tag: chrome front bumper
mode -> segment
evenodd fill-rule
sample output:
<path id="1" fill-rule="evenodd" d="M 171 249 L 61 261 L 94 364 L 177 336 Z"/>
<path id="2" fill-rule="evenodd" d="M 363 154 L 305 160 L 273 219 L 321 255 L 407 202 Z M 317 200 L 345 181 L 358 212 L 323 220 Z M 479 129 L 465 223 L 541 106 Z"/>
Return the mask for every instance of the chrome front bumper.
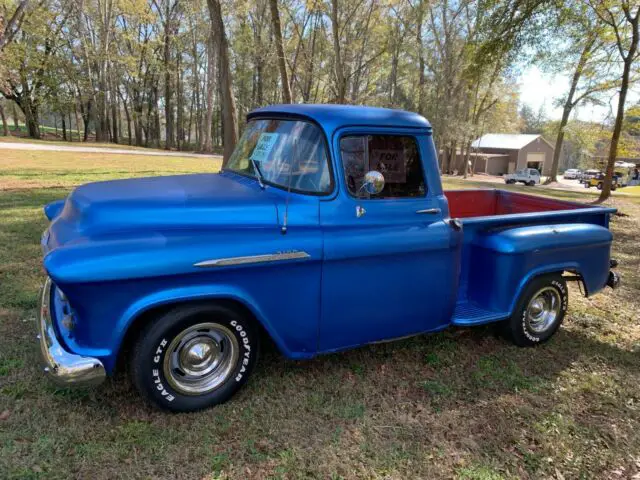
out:
<path id="1" fill-rule="evenodd" d="M 105 368 L 101 361 L 95 358 L 76 355 L 69 352 L 61 345 L 53 325 L 51 310 L 51 302 L 52 280 L 47 276 L 40 298 L 38 321 L 38 338 L 44 371 L 53 382 L 61 386 L 87 386 L 96 385 L 104 381 L 106 374 Z"/>

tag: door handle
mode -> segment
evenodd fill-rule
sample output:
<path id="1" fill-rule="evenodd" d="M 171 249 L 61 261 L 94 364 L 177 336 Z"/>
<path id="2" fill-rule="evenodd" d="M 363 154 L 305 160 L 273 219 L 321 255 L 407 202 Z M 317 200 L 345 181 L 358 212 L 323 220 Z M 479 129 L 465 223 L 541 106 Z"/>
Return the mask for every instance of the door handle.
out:
<path id="1" fill-rule="evenodd" d="M 425 209 L 417 210 L 416 213 L 419 214 L 439 214 L 441 213 L 441 209 L 439 208 L 428 208 L 430 209 Z"/>

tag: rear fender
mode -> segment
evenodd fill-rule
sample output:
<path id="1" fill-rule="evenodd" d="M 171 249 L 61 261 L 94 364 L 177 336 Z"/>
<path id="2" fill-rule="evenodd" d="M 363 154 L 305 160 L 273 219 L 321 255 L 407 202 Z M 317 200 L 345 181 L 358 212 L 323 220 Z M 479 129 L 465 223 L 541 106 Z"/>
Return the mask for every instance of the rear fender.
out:
<path id="1" fill-rule="evenodd" d="M 527 284 L 535 277 L 551 273 L 573 272 L 581 278 L 586 290 L 590 296 L 606 286 L 609 273 L 610 247 L 612 239 L 611 233 L 604 227 L 592 224 L 567 224 L 518 226 L 512 228 L 501 228 L 482 233 L 474 240 L 472 248 L 471 282 L 470 295 L 471 300 L 490 310 L 512 313 L 519 298 Z"/>

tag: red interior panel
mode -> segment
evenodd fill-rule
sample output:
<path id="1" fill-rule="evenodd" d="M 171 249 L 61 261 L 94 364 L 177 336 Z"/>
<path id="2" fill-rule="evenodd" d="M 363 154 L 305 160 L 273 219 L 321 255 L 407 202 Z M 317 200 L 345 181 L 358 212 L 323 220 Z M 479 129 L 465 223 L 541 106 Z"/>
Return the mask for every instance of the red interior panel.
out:
<path id="1" fill-rule="evenodd" d="M 454 218 L 464 218 L 501 215 L 576 209 L 583 207 L 579 204 L 571 202 L 540 197 L 524 194 L 498 190 L 453 190 L 444 192 L 449 203 L 450 216 Z"/>

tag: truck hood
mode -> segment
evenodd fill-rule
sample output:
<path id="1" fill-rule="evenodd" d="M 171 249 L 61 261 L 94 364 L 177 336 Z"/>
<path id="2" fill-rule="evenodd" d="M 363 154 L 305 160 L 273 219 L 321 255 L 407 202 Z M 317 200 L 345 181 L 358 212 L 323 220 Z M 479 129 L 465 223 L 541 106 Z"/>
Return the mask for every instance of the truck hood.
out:
<path id="1" fill-rule="evenodd" d="M 262 190 L 252 180 L 229 173 L 172 176 L 119 180 L 86 184 L 75 189 L 64 202 L 55 202 L 45 207 L 45 213 L 53 221 L 43 241 L 45 252 L 65 244 L 81 242 L 98 237 L 131 236 L 142 233 L 165 233 L 183 230 L 203 230 L 227 228 L 252 228 L 277 225 L 277 213 L 274 195 Z"/>

